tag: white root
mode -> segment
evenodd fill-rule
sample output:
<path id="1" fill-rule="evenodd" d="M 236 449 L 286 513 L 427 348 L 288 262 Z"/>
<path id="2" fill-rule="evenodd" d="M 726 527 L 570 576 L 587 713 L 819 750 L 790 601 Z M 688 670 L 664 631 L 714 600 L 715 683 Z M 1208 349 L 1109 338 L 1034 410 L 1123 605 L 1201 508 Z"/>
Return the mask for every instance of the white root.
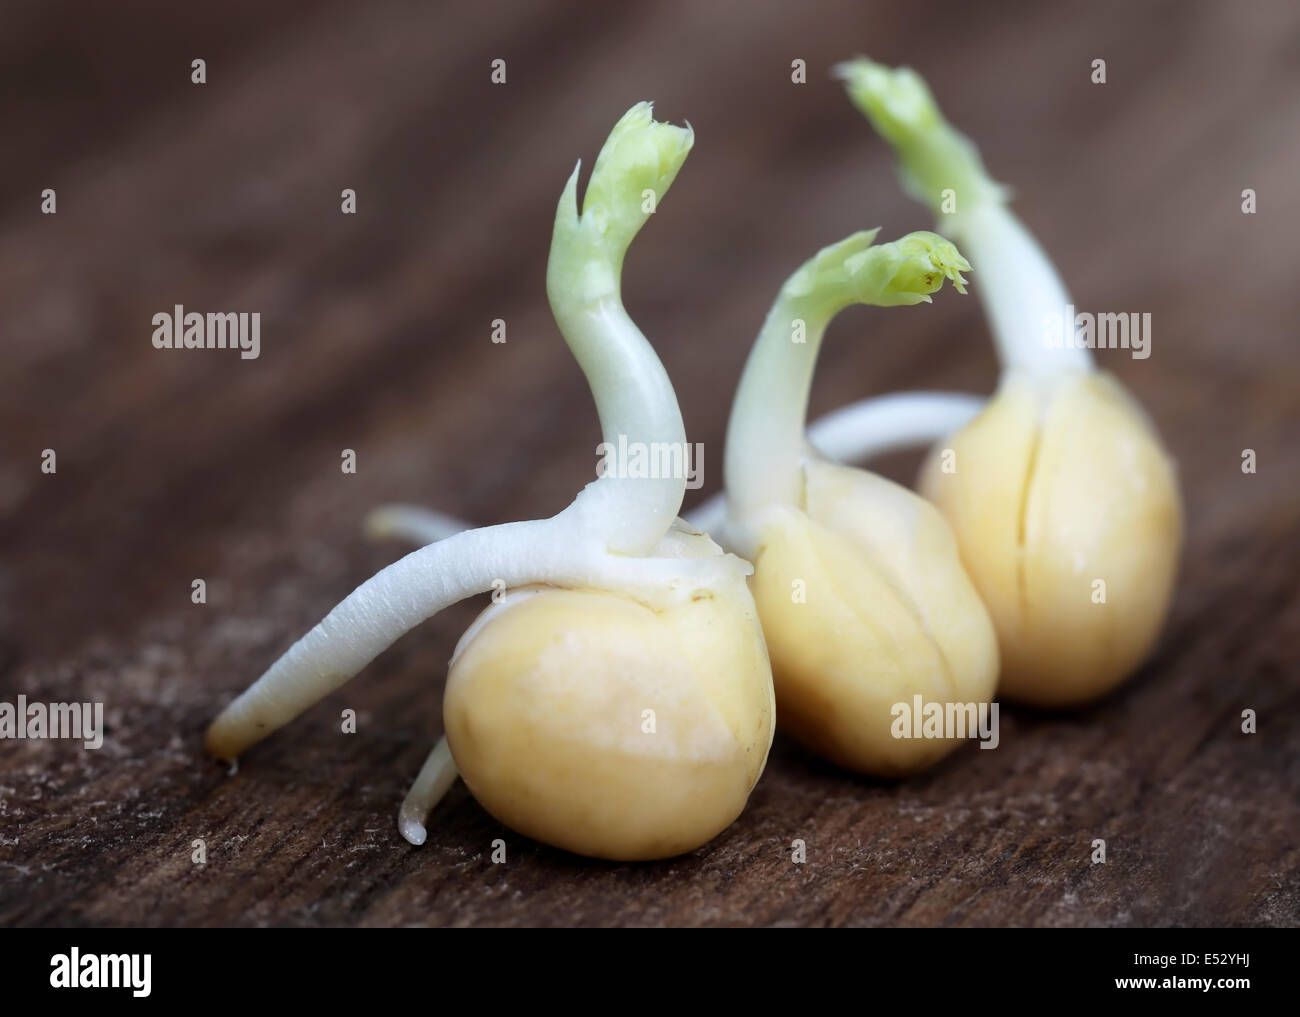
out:
<path id="1" fill-rule="evenodd" d="M 962 429 L 981 411 L 987 400 L 983 397 L 959 393 L 922 391 L 898 393 L 861 400 L 822 416 L 808 427 L 807 440 L 814 450 L 831 461 L 857 464 L 877 456 L 927 445 L 947 437 Z"/>
<path id="2" fill-rule="evenodd" d="M 394 539 L 406 541 L 420 547 L 446 539 L 458 533 L 474 528 L 473 524 L 452 516 L 417 506 L 401 504 L 381 506 L 367 515 L 363 525 L 365 535 L 371 540 Z"/>
<path id="3" fill-rule="evenodd" d="M 401 835 L 410 843 L 417 846 L 424 844 L 427 838 L 426 824 L 428 817 L 456 780 L 458 774 L 445 736 L 443 736 L 428 756 L 399 809 L 398 825 Z"/>
<path id="4" fill-rule="evenodd" d="M 546 580 L 555 570 L 556 548 L 553 535 L 559 516 L 550 520 L 523 522 L 465 531 L 449 539 L 414 551 L 360 585 L 220 714 L 208 730 L 207 749 L 218 758 L 231 760 L 345 683 L 406 632 L 439 611 L 467 597 L 490 589 L 498 578 L 512 585 Z"/>

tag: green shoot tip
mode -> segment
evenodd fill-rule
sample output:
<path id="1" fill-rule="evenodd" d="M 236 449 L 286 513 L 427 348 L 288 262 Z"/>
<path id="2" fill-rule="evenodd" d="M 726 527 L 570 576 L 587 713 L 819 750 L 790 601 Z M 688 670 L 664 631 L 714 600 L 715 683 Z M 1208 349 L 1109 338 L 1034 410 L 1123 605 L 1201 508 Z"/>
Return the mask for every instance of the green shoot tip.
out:
<path id="1" fill-rule="evenodd" d="M 940 289 L 948 279 L 959 293 L 966 293 L 966 280 L 961 273 L 972 270 L 970 264 L 950 241 L 932 232 L 917 231 L 892 242 L 875 245 L 878 229 L 857 233 L 820 251 L 790 278 L 783 289 L 783 296 L 828 314 L 855 303 L 879 306 L 905 306 L 930 301 L 930 294 Z"/>
<path id="2" fill-rule="evenodd" d="M 990 178 L 973 143 L 946 121 L 924 79 L 910 67 L 891 68 L 862 57 L 837 65 L 832 72 L 844 82 L 849 98 L 898 154 L 904 187 L 911 195 L 944 215 L 959 214 L 984 203 L 1004 203 L 1010 195 L 1006 188 Z"/>

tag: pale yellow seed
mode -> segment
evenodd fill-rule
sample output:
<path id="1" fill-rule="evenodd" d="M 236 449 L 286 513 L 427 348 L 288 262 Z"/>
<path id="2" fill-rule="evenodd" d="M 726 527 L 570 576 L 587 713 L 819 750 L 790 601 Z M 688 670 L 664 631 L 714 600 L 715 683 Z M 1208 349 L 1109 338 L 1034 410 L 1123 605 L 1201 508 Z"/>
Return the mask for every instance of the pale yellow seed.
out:
<path id="1" fill-rule="evenodd" d="M 893 737 L 894 707 L 921 695 L 925 703 L 989 703 L 993 696 L 999 666 L 992 624 L 960 562 L 950 529 L 934 508 L 908 490 L 866 471 L 816 462 L 807 468 L 805 510 L 788 507 L 767 510 L 752 586 L 769 647 L 781 725 L 818 754 L 848 768 L 873 775 L 898 776 L 928 768 L 962 743 L 956 738 L 925 739 Z M 790 592 L 800 582 L 801 600 Z"/>
<path id="2" fill-rule="evenodd" d="M 1010 373 L 984 412 L 944 446 L 955 451 L 956 472 L 943 472 L 937 448 L 920 471 L 919 490 L 939 508 L 953 528 L 966 566 L 993 619 L 1002 655 L 1001 695 L 1041 707 L 1075 706 L 1098 698 L 1122 683 L 1149 656 L 1169 608 L 1182 538 L 1182 512 L 1174 465 L 1139 407 L 1109 374 L 1071 373 L 1047 383 Z"/>
<path id="3" fill-rule="evenodd" d="M 618 860 L 659 859 L 690 851 L 709 841 L 738 817 L 763 769 L 772 740 L 774 712 L 769 665 L 753 603 L 741 580 L 733 588 L 699 592 L 696 598 L 658 612 L 617 593 L 541 588 L 490 607 L 458 651 L 450 671 L 444 704 L 446 734 L 458 769 L 475 798 L 500 821 L 526 836 L 587 856 Z"/>

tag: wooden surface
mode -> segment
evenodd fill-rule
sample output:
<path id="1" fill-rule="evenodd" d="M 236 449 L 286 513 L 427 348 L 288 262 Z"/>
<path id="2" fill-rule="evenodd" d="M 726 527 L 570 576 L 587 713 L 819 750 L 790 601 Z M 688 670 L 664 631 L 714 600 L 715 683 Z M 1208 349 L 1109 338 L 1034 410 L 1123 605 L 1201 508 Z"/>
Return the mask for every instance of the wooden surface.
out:
<path id="1" fill-rule="evenodd" d="M 67 4 L 10 3 L 0 41 L 0 117 L 5 137 L 0 212 L 0 700 L 103 700 L 109 731 L 98 753 L 63 742 L 0 742 L 0 921 L 9 924 L 1234 924 L 1295 925 L 1300 917 L 1297 470 L 1300 171 L 1300 15 L 1293 4 L 927 4 L 642 3 L 274 5 Z M 718 489 L 726 409 L 750 342 L 780 281 L 811 251 L 858 228 L 882 225 L 888 237 L 932 223 L 897 187 L 886 150 L 827 75 L 830 64 L 860 51 L 925 72 L 951 118 L 975 138 L 1083 306 L 1153 313 L 1153 356 L 1101 355 L 1150 412 L 1181 466 L 1189 534 L 1173 615 L 1152 662 L 1115 697 L 1072 715 L 1004 709 L 1000 749 L 964 748 L 932 772 L 900 784 L 859 779 L 814 760 L 780 736 L 746 813 L 711 845 L 673 862 L 596 864 L 534 844 L 498 826 L 458 784 L 434 817 L 429 844 L 416 850 L 396 834 L 396 807 L 438 733 L 446 659 L 479 604 L 462 604 L 408 635 L 345 689 L 246 755 L 236 777 L 202 755 L 201 733 L 214 714 L 344 595 L 402 550 L 364 542 L 358 524 L 374 504 L 418 501 L 484 523 L 551 515 L 590 477 L 598 428 L 589 395 L 547 312 L 543 279 L 554 201 L 576 158 L 589 165 L 614 119 L 637 99 L 655 98 L 659 117 L 695 125 L 697 148 L 626 264 L 626 301 L 674 378 L 691 438 L 706 444 L 706 493 Z M 989 391 L 996 367 L 977 303 L 945 290 L 929 308 L 848 311 L 830 330 L 814 389 L 814 414 L 873 392 L 919 387 Z M 150 316 L 177 303 L 199 310 L 261 310 L 262 356 L 153 350 Z M 341 188 L 357 189 L 359 215 L 339 214 Z M 208 84 L 189 84 L 192 58 L 208 60 Z M 897 458 L 882 469 L 907 481 L 916 460 Z M 57 215 L 38 213 L 43 187 L 57 189 Z M 359 711 L 359 732 L 338 733 L 343 708 Z M 1089 83 L 1092 59 L 1108 60 L 1108 83 Z M 1258 711 L 1258 735 L 1240 733 L 1242 709 Z M 491 319 L 508 321 L 508 343 L 490 343 Z M 208 604 L 190 603 L 193 578 L 208 581 Z M 358 451 L 357 475 L 339 471 L 343 448 Z M 507 59 L 507 85 L 489 83 L 495 57 Z M 1241 449 L 1257 450 L 1258 474 L 1241 473 Z M 40 473 L 42 449 L 57 450 L 57 475 Z M 1257 189 L 1259 214 L 1240 212 L 1245 187 Z M 790 83 L 793 59 L 807 60 L 808 84 Z M 1108 863 L 1090 864 L 1093 839 L 1107 840 Z M 507 840 L 508 863 L 489 863 L 495 837 Z M 807 864 L 790 863 L 793 839 L 807 842 Z M 194 839 L 206 840 L 207 865 L 190 862 Z"/>

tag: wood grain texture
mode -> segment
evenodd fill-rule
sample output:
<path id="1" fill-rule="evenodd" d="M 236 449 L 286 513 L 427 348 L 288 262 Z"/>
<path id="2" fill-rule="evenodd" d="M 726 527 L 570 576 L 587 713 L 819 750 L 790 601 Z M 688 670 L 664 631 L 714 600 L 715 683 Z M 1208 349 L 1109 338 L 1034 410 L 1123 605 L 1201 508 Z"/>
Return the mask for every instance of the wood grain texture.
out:
<path id="1" fill-rule="evenodd" d="M 1297 348 L 1300 193 L 1300 11 L 1279 3 L 863 4 L 833 3 L 365 4 L 78 5 L 11 3 L 0 42 L 0 118 L 6 139 L 0 215 L 0 699 L 103 700 L 109 733 L 98 753 L 59 742 L 0 742 L 0 922 L 8 924 L 260 924 L 1293 925 L 1300 921 L 1299 453 Z M 594 863 L 542 847 L 499 827 L 459 785 L 435 815 L 428 845 L 412 849 L 395 832 L 396 806 L 438 733 L 446 659 L 478 606 L 464 603 L 408 635 L 349 686 L 249 753 L 234 778 L 202 754 L 202 731 L 216 712 L 348 591 L 400 552 L 363 542 L 358 525 L 370 506 L 400 499 L 488 523 L 553 514 L 589 479 L 598 429 L 590 397 L 546 310 L 544 272 L 554 201 L 576 158 L 589 165 L 610 125 L 636 99 L 655 98 L 659 117 L 695 125 L 698 146 L 626 265 L 626 301 L 674 378 L 691 438 L 706 444 L 706 491 L 717 489 L 728 402 L 752 338 L 781 279 L 819 245 L 876 224 L 890 236 L 931 223 L 898 189 L 887 152 L 827 75 L 830 64 L 861 51 L 926 73 L 950 117 L 976 139 L 1083 306 L 1153 313 L 1152 358 L 1101 357 L 1151 413 L 1179 462 L 1189 517 L 1183 574 L 1167 631 L 1152 661 L 1120 692 L 1092 709 L 1058 716 L 1005 708 L 999 750 L 965 748 L 932 772 L 901 783 L 865 781 L 821 763 L 780 737 L 746 813 L 715 842 L 687 857 L 643 866 Z M 814 414 L 873 392 L 920 387 L 989 391 L 996 367 L 977 304 L 948 292 L 908 313 L 854 309 L 831 327 L 815 385 Z M 262 357 L 152 349 L 150 316 L 173 306 L 262 311 Z M 359 215 L 339 214 L 341 188 L 357 189 Z M 208 59 L 208 85 L 189 84 L 189 61 Z M 41 188 L 57 188 L 58 215 L 39 214 Z M 338 734 L 341 709 L 359 711 L 358 734 Z M 192 578 L 208 580 L 208 605 L 190 603 Z M 1108 864 L 1089 864 L 1092 839 L 1107 839 Z M 509 343 L 489 342 L 491 319 L 507 319 Z M 1108 60 L 1108 84 L 1089 83 L 1093 58 Z M 884 470 L 906 481 L 916 460 L 896 458 Z M 507 59 L 508 84 L 488 82 L 494 57 Z M 339 472 L 342 448 L 358 451 L 359 473 Z M 1259 214 L 1240 213 L 1244 187 L 1258 190 Z M 1241 449 L 1257 449 L 1259 473 L 1242 475 Z M 39 472 L 43 448 L 58 451 L 57 475 Z M 1258 711 L 1258 735 L 1238 730 L 1245 707 Z M 808 84 L 790 83 L 792 59 L 808 61 Z M 208 865 L 190 863 L 193 839 L 207 840 Z M 507 840 L 508 864 L 489 863 L 495 837 Z M 807 842 L 807 864 L 790 863 L 793 839 Z"/>

